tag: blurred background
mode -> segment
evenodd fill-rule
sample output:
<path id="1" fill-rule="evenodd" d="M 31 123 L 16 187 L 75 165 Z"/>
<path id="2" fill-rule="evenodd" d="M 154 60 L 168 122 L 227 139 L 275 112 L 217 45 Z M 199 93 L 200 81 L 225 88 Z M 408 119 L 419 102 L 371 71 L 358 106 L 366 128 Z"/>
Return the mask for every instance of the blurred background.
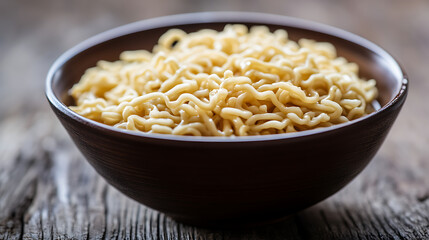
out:
<path id="1" fill-rule="evenodd" d="M 78 183 L 78 177 L 95 178 L 95 174 L 81 158 L 61 168 L 65 156 L 53 157 L 49 161 L 43 156 L 39 158 L 36 151 L 29 150 L 42 138 L 42 148 L 49 150 L 52 146 L 66 148 L 78 155 L 77 151 L 70 141 L 51 111 L 44 95 L 45 78 L 50 66 L 60 54 L 82 41 L 96 34 L 121 25 L 144 19 L 173 14 L 206 11 L 249 11 L 271 13 L 307 19 L 338 27 L 356 34 L 376 43 L 393 55 L 403 66 L 409 75 L 410 85 L 408 98 L 386 141 L 369 167 L 350 185 L 323 205 L 320 212 L 330 210 L 333 217 L 330 221 L 341 226 L 354 226 L 357 232 L 365 230 L 366 221 L 374 221 L 376 230 L 380 219 L 393 219 L 385 229 L 386 233 L 395 233 L 397 226 L 405 226 L 406 235 L 415 236 L 414 226 L 428 226 L 427 215 L 415 219 L 415 213 L 428 212 L 429 206 L 429 163 L 427 159 L 429 152 L 429 129 L 427 120 L 429 116 L 429 81 L 427 72 L 429 67 L 429 0 L 305 0 L 301 1 L 279 0 L 123 0 L 0 0 L 0 213 L 0 233 L 2 229 L 2 221 L 14 218 L 20 223 L 22 212 L 15 210 L 25 205 L 25 199 L 17 196 L 26 196 L 26 185 L 36 180 L 42 194 L 36 200 L 40 205 L 33 206 L 26 224 L 38 226 L 39 222 L 37 214 L 57 201 L 53 194 L 44 194 L 43 187 L 56 179 Z M 86 188 L 75 194 L 92 197 L 93 190 Z M 78 168 L 63 179 L 62 175 L 69 167 Z M 64 145 L 51 144 L 63 138 Z M 362 213 L 370 204 L 372 210 L 368 213 Z M 26 165 L 20 170 L 14 170 L 16 165 Z M 346 236 L 355 232 L 337 228 L 344 231 Z M 350 217 L 350 211 L 354 212 L 358 217 Z M 47 178 L 37 176 L 47 173 Z M 392 206 L 387 211 L 383 206 Z M 54 187 L 45 191 L 56 191 Z M 91 204 L 87 209 L 94 211 Z M 26 162 L 21 159 L 34 159 Z M 55 199 L 47 200 L 48 195 Z M 62 191 L 58 188 L 60 199 Z M 321 225 L 320 229 L 329 229 Z M 58 222 L 53 217 L 52 223 Z"/>

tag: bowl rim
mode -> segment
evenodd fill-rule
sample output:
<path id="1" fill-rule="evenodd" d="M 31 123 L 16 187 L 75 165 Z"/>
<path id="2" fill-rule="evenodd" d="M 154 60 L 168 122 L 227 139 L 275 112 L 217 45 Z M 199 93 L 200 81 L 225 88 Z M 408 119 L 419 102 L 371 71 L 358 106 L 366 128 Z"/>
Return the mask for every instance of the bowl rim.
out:
<path id="1" fill-rule="evenodd" d="M 409 83 L 407 74 L 398 61 L 385 50 L 371 41 L 350 32 L 328 25 L 308 20 L 293 17 L 274 14 L 254 12 L 247 12 L 224 11 L 220 12 L 202 12 L 178 14 L 146 19 L 116 27 L 98 34 L 85 40 L 66 51 L 57 58 L 50 68 L 46 77 L 45 94 L 50 104 L 66 116 L 80 123 L 109 133 L 118 136 L 133 138 L 137 140 L 147 139 L 186 142 L 212 142 L 235 143 L 269 141 L 303 138 L 323 134 L 328 134 L 358 123 L 363 122 L 386 111 L 394 105 L 399 104 L 400 100 L 406 97 Z M 250 136 L 188 136 L 140 132 L 116 128 L 112 126 L 94 121 L 86 118 L 74 112 L 65 105 L 56 95 L 53 90 L 55 75 L 60 68 L 68 61 L 83 51 L 103 42 L 122 36 L 156 28 L 182 25 L 208 23 L 215 23 L 218 22 L 233 22 L 252 23 L 271 24 L 308 30 L 321 33 L 346 40 L 368 49 L 378 55 L 387 62 L 389 66 L 396 66 L 390 71 L 398 78 L 399 92 L 387 103 L 378 110 L 365 116 L 353 120 L 348 122 L 326 127 L 290 133 Z"/>

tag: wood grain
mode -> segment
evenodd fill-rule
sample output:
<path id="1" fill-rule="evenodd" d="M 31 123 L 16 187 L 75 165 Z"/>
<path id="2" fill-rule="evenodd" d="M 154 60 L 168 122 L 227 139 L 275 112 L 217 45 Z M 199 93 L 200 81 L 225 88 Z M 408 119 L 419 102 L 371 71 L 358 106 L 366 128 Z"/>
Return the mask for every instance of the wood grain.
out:
<path id="1" fill-rule="evenodd" d="M 0 51 L 3 55 L 0 59 L 0 124 L 0 239 L 429 239 L 429 149 L 429 130 L 427 126 L 429 94 L 429 83 L 426 78 L 429 36 L 426 25 L 429 21 L 429 2 L 424 0 L 398 1 L 383 0 L 379 1 L 341 1 L 331 0 L 298 2 L 274 0 L 268 4 L 264 1 L 141 1 L 129 1 L 125 4 L 118 1 L 0 1 Z M 384 47 L 400 61 L 409 74 L 411 86 L 406 104 L 382 148 L 364 172 L 342 191 L 327 200 L 281 222 L 265 227 L 225 231 L 195 228 L 178 223 L 167 217 L 127 198 L 105 183 L 86 162 L 74 146 L 48 108 L 43 95 L 44 77 L 50 65 L 59 54 L 76 43 L 98 32 L 132 21 L 168 14 L 204 10 L 239 10 L 269 12 L 307 18 L 339 27 L 361 35 Z"/>

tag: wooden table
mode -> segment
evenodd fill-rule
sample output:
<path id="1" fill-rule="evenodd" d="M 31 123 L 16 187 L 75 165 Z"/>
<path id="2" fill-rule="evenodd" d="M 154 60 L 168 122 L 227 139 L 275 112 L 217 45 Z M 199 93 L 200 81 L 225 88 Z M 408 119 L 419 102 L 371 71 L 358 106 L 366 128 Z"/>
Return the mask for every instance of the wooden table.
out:
<path id="1" fill-rule="evenodd" d="M 0 239 L 113 239 L 294 239 L 429 239 L 429 130 L 428 126 L 429 80 L 426 76 L 429 68 L 429 2 L 425 0 L 396 1 L 392 0 L 337 1 L 332 0 L 292 2 L 279 0 L 265 1 L 208 1 L 189 0 L 177 1 L 58 1 L 50 0 L 29 1 L 0 1 L 0 8 L 0 166 Z M 393 54 L 403 65 L 408 72 L 411 86 L 408 99 L 398 119 L 384 144 L 369 166 L 350 184 L 332 197 L 277 224 L 258 228 L 225 231 L 195 228 L 181 224 L 124 196 L 101 179 L 79 153 L 49 109 L 43 93 L 44 78 L 50 65 L 58 55 L 75 44 L 94 34 L 119 25 L 146 18 L 176 13 L 209 10 L 238 10 L 268 12 L 305 18 L 333 25 L 361 35 L 377 43 Z"/>

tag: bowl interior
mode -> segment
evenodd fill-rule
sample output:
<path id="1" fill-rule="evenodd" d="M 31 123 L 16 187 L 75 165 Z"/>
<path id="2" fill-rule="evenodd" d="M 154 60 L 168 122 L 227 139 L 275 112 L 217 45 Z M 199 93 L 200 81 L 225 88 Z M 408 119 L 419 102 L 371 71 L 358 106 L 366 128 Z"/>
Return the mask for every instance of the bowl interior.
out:
<path id="1" fill-rule="evenodd" d="M 106 32 L 90 39 L 72 49 L 59 61 L 59 65 L 54 74 L 51 85 L 54 94 L 67 106 L 73 104 L 73 100 L 68 96 L 68 90 L 79 81 L 85 70 L 96 65 L 97 61 L 102 60 L 113 61 L 118 59 L 120 53 L 126 50 L 132 50 L 145 49 L 151 51 L 161 35 L 171 28 L 179 28 L 187 32 L 191 32 L 206 28 L 220 30 L 227 24 L 241 23 L 248 26 L 259 25 L 267 25 L 271 30 L 282 29 L 287 30 L 290 39 L 295 40 L 302 38 L 313 39 L 317 41 L 326 41 L 332 43 L 336 47 L 338 55 L 358 64 L 360 71 L 360 76 L 369 79 L 376 79 L 379 92 L 379 102 L 382 108 L 396 97 L 400 91 L 404 77 L 400 67 L 385 51 L 370 42 L 350 33 L 332 27 L 291 18 L 269 15 L 259 15 L 251 17 L 245 14 L 233 15 L 229 14 L 209 15 L 190 15 L 175 17 L 164 18 L 158 21 L 144 21 L 131 24 Z"/>

